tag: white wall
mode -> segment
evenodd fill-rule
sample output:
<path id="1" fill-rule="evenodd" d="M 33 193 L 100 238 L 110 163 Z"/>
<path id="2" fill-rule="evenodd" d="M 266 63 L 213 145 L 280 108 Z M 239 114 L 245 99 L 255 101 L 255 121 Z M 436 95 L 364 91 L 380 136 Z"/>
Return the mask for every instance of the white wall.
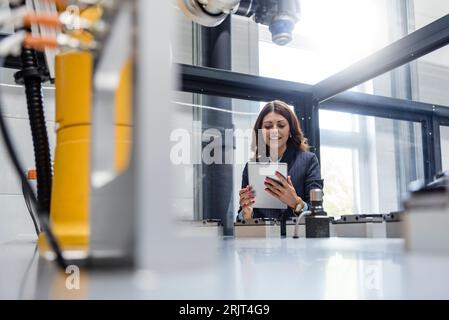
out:
<path id="1" fill-rule="evenodd" d="M 175 181 L 172 185 L 175 189 L 173 191 L 174 201 L 173 205 L 178 219 L 191 220 L 194 216 L 194 182 L 193 165 L 189 165 L 177 165 L 172 167 L 175 171 L 173 176 Z M 193 23 L 185 16 L 175 3 L 173 9 L 175 13 L 175 32 L 172 44 L 173 61 L 177 63 L 189 64 L 193 64 Z M 192 125 L 193 117 L 193 109 L 190 107 L 177 105 L 172 103 L 170 106 L 174 115 L 172 119 L 174 120 L 174 129 L 178 129 L 187 130 L 192 137 L 193 131 Z M 193 95 L 189 93 L 175 92 L 173 97 L 173 101 L 192 104 L 193 100 Z"/>

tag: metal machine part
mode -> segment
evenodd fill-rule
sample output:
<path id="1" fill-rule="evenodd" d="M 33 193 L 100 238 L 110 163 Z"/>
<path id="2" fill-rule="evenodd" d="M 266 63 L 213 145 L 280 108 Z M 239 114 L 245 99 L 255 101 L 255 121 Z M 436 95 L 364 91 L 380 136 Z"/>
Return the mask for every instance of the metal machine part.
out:
<path id="1" fill-rule="evenodd" d="M 224 13 L 225 14 L 229 14 L 235 11 L 236 10 L 238 6 L 240 1 L 238 0 L 198 0 L 197 2 L 201 5 L 202 9 L 203 10 L 210 15 L 215 15 Z"/>
<path id="2" fill-rule="evenodd" d="M 333 222 L 335 224 L 346 224 L 376 222 L 381 223 L 384 219 L 384 215 L 382 214 L 369 214 L 367 215 L 343 215 L 338 219 Z"/>
<path id="3" fill-rule="evenodd" d="M 323 207 L 323 198 L 324 194 L 322 189 L 315 188 L 310 191 L 311 207 L 309 211 L 303 211 L 297 219 L 295 224 L 293 238 L 298 239 L 300 236 L 300 230 L 299 225 L 301 220 L 305 225 L 305 231 L 303 236 L 311 238 L 324 237 L 329 237 L 333 235 L 333 230 L 331 231 L 330 223 L 334 218 L 328 218 L 326 213 Z"/>
<path id="4" fill-rule="evenodd" d="M 114 16 L 109 35 L 106 39 L 100 56 L 97 61 L 93 80 L 93 84 L 95 93 L 92 117 L 92 130 L 93 130 L 91 151 L 92 155 L 92 186 L 93 190 L 101 188 L 118 176 L 115 167 L 115 145 L 114 140 L 109 138 L 114 136 L 116 117 L 114 105 L 116 92 L 120 84 L 120 77 L 123 67 L 132 55 L 132 39 L 130 35 L 132 34 L 132 5 L 128 2 L 124 2 L 121 7 Z"/>
<path id="5" fill-rule="evenodd" d="M 248 17 L 252 17 L 255 22 L 268 26 L 272 36 L 272 41 L 279 45 L 285 45 L 292 40 L 292 33 L 296 23 L 299 21 L 300 9 L 300 5 L 299 0 L 178 0 L 178 4 L 184 14 L 195 22 L 204 26 L 211 27 L 215 27 L 224 21 L 229 14 L 233 13 L 237 15 Z"/>
<path id="6" fill-rule="evenodd" d="M 135 217 L 132 190 L 134 190 L 133 179 L 134 169 L 130 168 L 123 175 L 119 175 L 115 167 L 115 139 L 111 139 L 115 134 L 115 95 L 119 84 L 121 71 L 126 62 L 132 54 L 133 40 L 131 36 L 133 25 L 133 9 L 131 1 L 124 1 L 111 22 L 111 30 L 104 42 L 103 48 L 97 60 L 93 81 L 92 131 L 91 135 L 90 158 L 91 162 L 90 171 L 89 205 L 91 234 L 89 250 L 92 257 L 104 257 L 121 259 L 125 262 L 131 260 L 133 253 L 133 231 Z M 124 211 L 132 214 L 123 215 Z"/>
<path id="7" fill-rule="evenodd" d="M 385 214 L 383 215 L 384 221 L 389 222 L 399 222 L 403 220 L 404 211 L 398 211 L 396 212 L 390 212 L 389 214 Z"/>
<path id="8" fill-rule="evenodd" d="M 313 217 L 310 210 L 300 217 L 292 217 L 286 221 L 286 233 L 287 237 L 302 238 L 306 237 L 306 224 L 309 223 L 309 238 L 326 236 L 333 237 L 356 238 L 403 238 L 404 212 L 392 212 L 388 214 L 354 215 L 346 215 L 336 218 L 319 215 L 314 217 L 317 219 L 327 218 L 323 220 L 306 220 Z M 236 232 L 235 237 L 279 237 L 281 225 L 281 221 L 267 218 L 258 218 L 244 221 L 238 221 L 234 224 Z M 329 231 L 327 231 L 327 225 L 329 226 Z M 322 221 L 327 220 L 327 224 Z M 253 227 L 246 229 L 244 227 Z"/>
<path id="9" fill-rule="evenodd" d="M 318 205 L 322 205 L 323 197 L 324 194 L 322 190 L 320 189 L 312 189 L 310 193 L 312 203 L 316 203 Z"/>
<path id="10" fill-rule="evenodd" d="M 306 227 L 305 234 L 306 238 L 329 238 L 330 236 L 330 226 L 331 218 L 326 216 L 315 216 L 311 215 L 305 217 L 305 223 Z"/>
<path id="11" fill-rule="evenodd" d="M 300 17 L 300 4 L 299 0 L 242 0 L 236 14 L 248 17 L 253 16 L 253 20 L 258 23 L 268 26 L 271 33 L 273 42 L 279 45 L 287 45 L 292 39 L 292 33 L 294 28 Z"/>
<path id="12" fill-rule="evenodd" d="M 223 236 L 223 222 L 219 219 L 206 219 L 202 220 L 180 220 L 175 223 L 176 229 L 176 233 L 184 237 L 188 236 L 189 237 L 207 236 L 210 237 L 219 237 Z"/>
<path id="13" fill-rule="evenodd" d="M 449 234 L 447 231 L 449 224 L 449 185 L 443 180 L 448 178 L 444 178 L 438 183 L 433 183 L 419 190 L 412 192 L 404 202 L 403 226 L 402 230 L 405 240 L 406 248 L 410 251 L 428 253 L 445 254 L 449 254 Z"/>
<path id="14" fill-rule="evenodd" d="M 328 217 L 323 207 L 323 198 L 324 194 L 322 189 L 315 188 L 315 189 L 310 190 L 310 194 L 311 204 L 310 213 L 305 217 L 306 231 L 306 238 L 325 238 L 330 237 L 330 224 L 333 219 Z"/>
<path id="15" fill-rule="evenodd" d="M 441 187 L 449 187 L 449 171 L 443 171 L 445 172 L 441 172 L 436 175 L 434 181 L 430 182 L 427 186 L 427 189 L 433 189 Z"/>
<path id="16" fill-rule="evenodd" d="M 274 219 L 268 218 L 255 218 L 253 219 L 238 221 L 233 225 L 238 226 L 246 226 L 265 225 L 276 225 L 277 223 L 278 222 Z"/>
<path id="17" fill-rule="evenodd" d="M 403 224 L 404 226 L 403 218 L 404 212 L 402 211 L 398 211 L 400 212 L 393 212 L 384 215 L 384 219 L 386 228 L 386 237 L 389 238 L 404 238 L 403 231 Z"/>
<path id="18" fill-rule="evenodd" d="M 178 5 L 185 15 L 195 22 L 204 26 L 210 27 L 214 27 L 222 23 L 231 12 L 235 12 L 237 10 L 240 0 L 178 0 Z"/>
<path id="19" fill-rule="evenodd" d="M 380 214 L 371 214 L 369 215 L 344 215 L 337 219 L 332 222 L 337 236 L 339 237 L 360 238 L 386 238 L 386 228 L 384 220 L 384 215 Z"/>
<path id="20" fill-rule="evenodd" d="M 237 238 L 278 238 L 280 233 L 280 228 L 279 224 L 277 224 L 275 220 L 252 219 L 246 221 L 236 222 L 234 226 L 234 236 Z"/>
<path id="21" fill-rule="evenodd" d="M 310 211 L 311 209 L 311 215 L 314 216 L 323 216 L 327 215 L 323 207 L 323 198 L 324 194 L 322 189 L 312 189 L 310 192 L 311 206 Z"/>
<path id="22" fill-rule="evenodd" d="M 280 238 L 281 221 L 269 218 L 257 218 L 244 221 L 237 221 L 234 225 L 234 233 L 236 238 L 246 238 L 250 237 L 257 238 Z M 298 217 L 292 217 L 286 220 L 286 236 L 290 237 L 294 236 L 296 224 L 298 221 Z M 305 237 L 305 223 L 303 218 L 299 223 L 297 232 L 300 237 Z"/>
<path id="23" fill-rule="evenodd" d="M 335 231 L 335 235 L 339 237 L 362 238 L 401 238 L 401 227 L 402 225 L 400 212 L 394 212 L 387 214 L 352 215 L 344 215 L 336 219 L 332 223 L 332 227 Z"/>

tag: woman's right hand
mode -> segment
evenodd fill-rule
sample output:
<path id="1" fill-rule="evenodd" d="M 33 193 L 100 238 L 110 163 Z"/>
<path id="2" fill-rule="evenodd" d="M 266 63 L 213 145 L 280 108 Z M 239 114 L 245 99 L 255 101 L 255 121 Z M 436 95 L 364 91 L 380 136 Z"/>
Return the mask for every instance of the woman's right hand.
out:
<path id="1" fill-rule="evenodd" d="M 240 202 L 239 203 L 242 208 L 243 216 L 244 220 L 246 220 L 251 219 L 253 210 L 252 206 L 255 202 L 255 198 L 254 193 L 251 186 L 248 185 L 248 186 L 240 190 L 239 194 L 240 198 Z"/>

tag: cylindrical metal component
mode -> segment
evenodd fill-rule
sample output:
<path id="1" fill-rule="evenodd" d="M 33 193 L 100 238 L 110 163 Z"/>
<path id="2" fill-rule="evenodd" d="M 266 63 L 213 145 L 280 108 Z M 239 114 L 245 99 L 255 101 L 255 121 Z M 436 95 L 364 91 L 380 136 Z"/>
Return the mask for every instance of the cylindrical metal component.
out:
<path id="1" fill-rule="evenodd" d="M 209 27 L 214 27 L 219 25 L 228 15 L 224 13 L 216 15 L 211 15 L 210 13 L 206 12 L 202 5 L 196 0 L 178 0 L 178 5 L 183 13 L 189 18 L 193 21 L 201 25 Z"/>
<path id="2" fill-rule="evenodd" d="M 294 29 L 296 21 L 292 16 L 285 14 L 281 14 L 274 17 L 269 27 L 269 29 L 272 34 L 272 41 L 277 44 L 282 46 L 288 44 L 292 39 L 292 33 Z"/>
<path id="3" fill-rule="evenodd" d="M 256 0 L 241 0 L 237 10 L 235 13 L 237 15 L 243 16 L 250 17 L 254 14 L 255 10 L 255 8 Z"/>
<path id="4" fill-rule="evenodd" d="M 273 18 L 269 27 L 269 29 L 272 34 L 272 41 L 277 44 L 282 46 L 287 44 L 293 39 L 292 33 L 295 27 L 296 22 L 299 20 L 299 1 L 295 0 L 280 0 L 277 9 L 277 14 Z"/>
<path id="5" fill-rule="evenodd" d="M 296 8 L 291 8 L 294 7 L 294 2 L 293 4 L 291 0 L 279 0 L 278 8 L 278 12 L 281 13 L 287 13 L 291 12 L 291 11 Z"/>
<path id="6" fill-rule="evenodd" d="M 239 4 L 240 0 L 197 0 L 203 7 L 204 10 L 209 13 L 213 15 L 218 15 L 223 13 L 228 14 L 229 14 L 235 11 Z"/>
<path id="7" fill-rule="evenodd" d="M 310 191 L 310 195 L 311 207 L 312 216 L 325 216 L 327 215 L 323 207 L 323 198 L 324 194 L 322 190 L 322 189 L 315 188 Z"/>
<path id="8" fill-rule="evenodd" d="M 312 189 L 310 192 L 310 198 L 312 202 L 322 202 L 323 200 L 323 196 L 324 194 L 322 190 L 320 189 Z"/>

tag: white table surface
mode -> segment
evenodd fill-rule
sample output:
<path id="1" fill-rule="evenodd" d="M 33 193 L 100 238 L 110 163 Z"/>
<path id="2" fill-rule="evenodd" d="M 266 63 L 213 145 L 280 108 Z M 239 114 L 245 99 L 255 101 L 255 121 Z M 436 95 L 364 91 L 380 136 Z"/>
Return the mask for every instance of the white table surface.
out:
<path id="1" fill-rule="evenodd" d="M 57 269 L 54 264 L 40 257 L 35 251 L 35 241 L 25 240 L 0 244 L 0 299 L 7 299 L 244 299 L 409 299 L 424 298 L 449 299 L 449 256 L 420 255 L 405 252 L 403 239 L 360 239 L 356 238 L 304 239 L 226 239 L 220 242 L 216 261 L 213 265 L 189 271 L 180 266 L 173 270 L 159 273 L 149 270 L 81 270 L 80 290 L 67 290 L 67 275 Z"/>

